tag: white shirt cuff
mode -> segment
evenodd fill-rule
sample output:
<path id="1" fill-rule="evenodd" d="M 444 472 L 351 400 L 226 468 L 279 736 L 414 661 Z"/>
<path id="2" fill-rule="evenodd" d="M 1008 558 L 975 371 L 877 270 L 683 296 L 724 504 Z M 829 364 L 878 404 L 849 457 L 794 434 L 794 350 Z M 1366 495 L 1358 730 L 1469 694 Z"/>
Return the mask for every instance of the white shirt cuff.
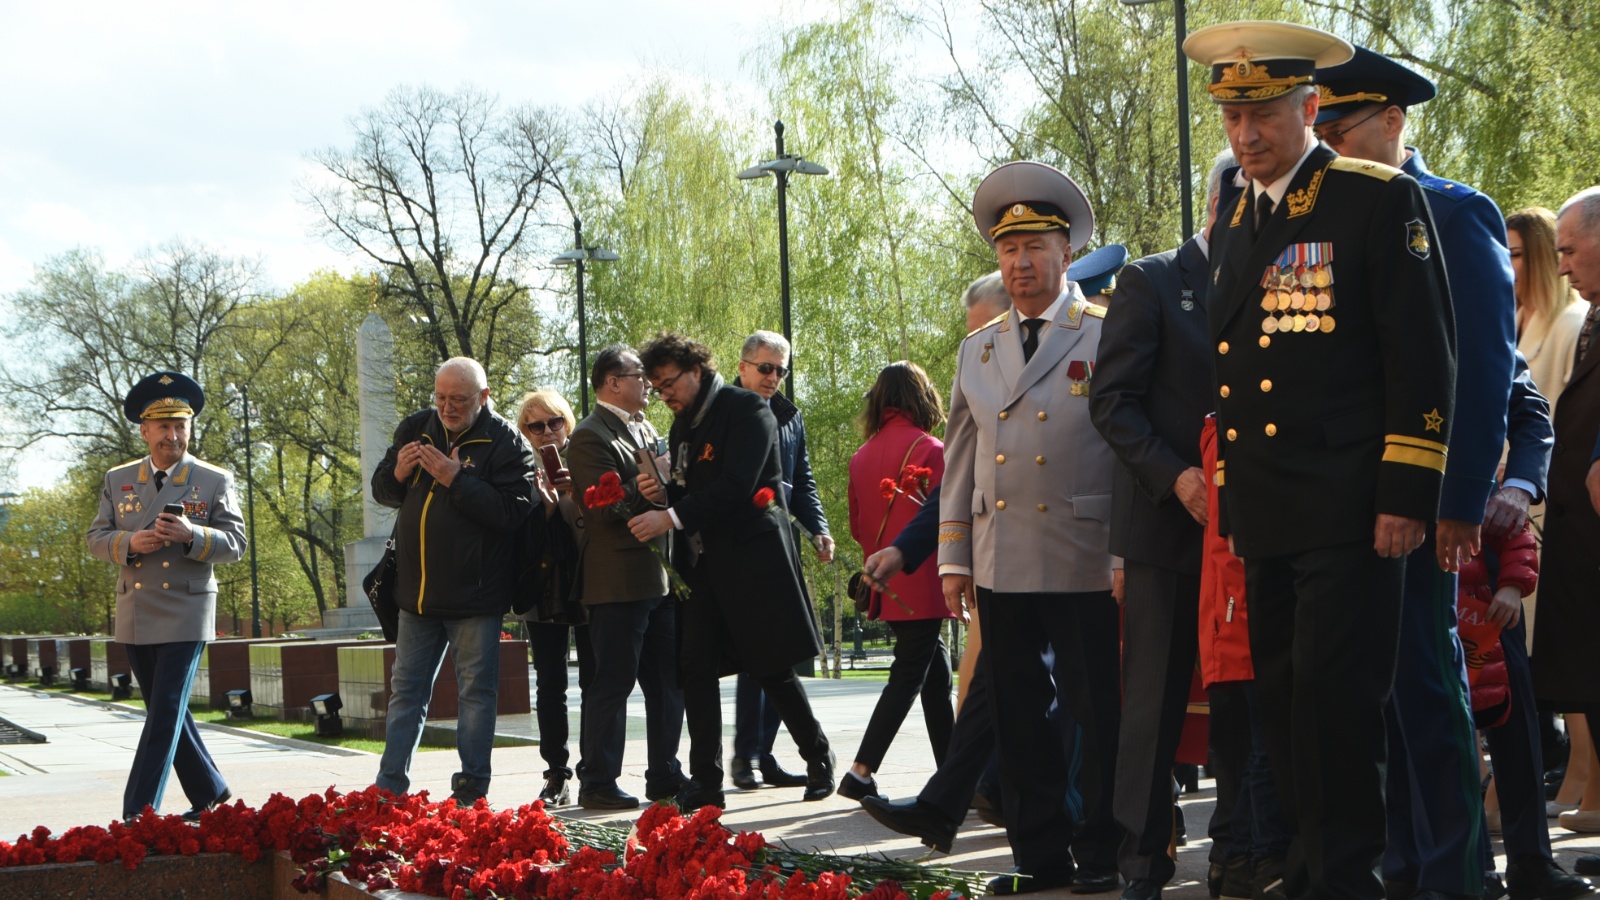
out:
<path id="1" fill-rule="evenodd" d="M 962 575 L 971 577 L 973 573 L 970 566 L 966 566 L 954 564 L 940 564 L 938 568 L 938 574 L 942 576 L 947 575 Z"/>
<path id="2" fill-rule="evenodd" d="M 1540 495 L 1535 485 L 1527 480 L 1515 477 L 1505 479 L 1501 489 L 1510 488 L 1518 488 L 1528 493 L 1531 498 L 1537 499 Z"/>
<path id="3" fill-rule="evenodd" d="M 676 530 L 683 530 L 683 526 L 677 514 L 672 508 L 668 508 L 667 511 Z"/>

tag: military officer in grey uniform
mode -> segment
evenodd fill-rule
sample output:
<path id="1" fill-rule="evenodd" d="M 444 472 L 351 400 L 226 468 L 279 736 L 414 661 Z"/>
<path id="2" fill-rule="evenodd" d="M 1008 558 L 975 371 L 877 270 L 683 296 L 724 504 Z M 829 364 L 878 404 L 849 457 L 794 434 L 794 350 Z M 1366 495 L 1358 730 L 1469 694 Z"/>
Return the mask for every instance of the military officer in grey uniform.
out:
<path id="1" fill-rule="evenodd" d="M 87 534 L 91 554 L 118 567 L 115 641 L 126 645 L 131 666 L 148 710 L 123 799 L 123 818 L 137 817 L 146 806 L 159 809 L 170 769 L 175 772 L 192 808 L 183 817 L 193 820 L 231 796 L 186 707 L 202 648 L 215 634 L 217 584 L 212 566 L 241 559 L 247 543 L 230 473 L 187 454 L 192 418 L 202 410 L 206 399 L 199 384 L 179 372 L 157 372 L 136 383 L 125 399 L 124 410 L 150 448 L 150 455 L 113 468 L 105 476 L 98 513 Z"/>
<path id="2" fill-rule="evenodd" d="M 1037 739 L 1050 730 L 1046 717 L 1056 693 L 1043 653 L 1053 647 L 1072 715 L 1083 731 L 1085 816 L 1092 822 L 1104 802 L 1101 774 L 1113 761 L 1118 719 L 1115 667 L 1088 666 L 1087 642 L 1115 639 L 1112 560 L 1108 549 L 1113 453 L 1091 423 L 1088 400 L 1104 308 L 1089 304 L 1075 283 L 1063 283 L 1069 259 L 1093 234 L 1093 213 L 1081 190 L 1063 172 L 1036 162 L 1012 162 L 992 172 L 975 192 L 974 215 L 980 233 L 996 247 L 1003 281 L 1012 300 L 1012 310 L 969 335 L 960 346 L 946 439 L 946 472 L 941 494 L 938 561 L 947 603 L 959 615 L 976 602 L 990 679 L 1007 828 L 1017 871 L 990 884 L 995 894 L 1025 893 L 1072 883 L 1074 866 L 1061 858 L 1073 835 L 1064 804 L 1070 776 L 1061 741 Z"/>

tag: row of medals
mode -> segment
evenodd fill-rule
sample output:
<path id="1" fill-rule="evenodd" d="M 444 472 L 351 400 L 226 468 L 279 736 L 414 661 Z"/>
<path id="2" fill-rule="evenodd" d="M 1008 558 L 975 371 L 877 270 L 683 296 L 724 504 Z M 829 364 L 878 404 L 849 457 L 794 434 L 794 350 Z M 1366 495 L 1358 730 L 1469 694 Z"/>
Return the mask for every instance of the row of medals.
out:
<path id="1" fill-rule="evenodd" d="M 1334 304 L 1329 286 L 1333 283 L 1330 267 L 1323 265 L 1306 266 L 1297 277 L 1291 267 L 1286 266 L 1279 268 L 1275 284 L 1271 284 L 1271 275 L 1260 306 L 1270 314 L 1263 320 L 1262 331 L 1267 334 L 1285 332 L 1330 333 L 1337 327 L 1334 317 L 1327 312 Z"/>

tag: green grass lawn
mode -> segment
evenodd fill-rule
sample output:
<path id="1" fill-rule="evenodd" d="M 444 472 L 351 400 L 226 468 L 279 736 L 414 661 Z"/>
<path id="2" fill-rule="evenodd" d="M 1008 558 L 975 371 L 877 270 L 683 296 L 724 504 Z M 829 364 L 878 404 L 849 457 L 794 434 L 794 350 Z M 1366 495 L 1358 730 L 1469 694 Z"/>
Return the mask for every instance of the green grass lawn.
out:
<path id="1" fill-rule="evenodd" d="M 318 744 L 382 754 L 385 742 L 353 734 L 335 737 L 316 736 L 314 722 L 292 722 L 266 718 L 240 719 L 229 719 L 224 710 L 214 709 L 202 701 L 191 699 L 190 712 L 197 721 L 220 724 Z M 439 734 L 440 729 L 425 729 L 420 751 L 431 751 L 455 749 L 448 735 Z M 497 736 L 494 746 L 498 748 L 530 745 L 536 742 L 514 737 Z M 58 691 L 104 702 L 112 702 L 110 693 L 95 691 L 76 692 L 66 689 Z M 132 708 L 143 709 L 145 704 L 140 698 L 116 702 Z"/>

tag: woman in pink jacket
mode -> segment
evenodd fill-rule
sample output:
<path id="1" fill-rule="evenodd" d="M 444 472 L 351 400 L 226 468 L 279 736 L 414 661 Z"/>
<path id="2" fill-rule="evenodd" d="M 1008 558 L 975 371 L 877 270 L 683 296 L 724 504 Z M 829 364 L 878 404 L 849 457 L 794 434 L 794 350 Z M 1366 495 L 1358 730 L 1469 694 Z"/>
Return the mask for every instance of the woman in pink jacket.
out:
<path id="1" fill-rule="evenodd" d="M 860 420 L 866 442 L 851 458 L 848 496 L 850 532 L 867 556 L 890 544 L 915 515 L 943 474 L 943 443 L 929 432 L 944 423 L 941 398 L 922 367 L 902 360 L 884 368 L 866 397 L 866 408 Z M 950 699 L 952 680 L 949 653 L 941 637 L 942 622 L 951 616 L 945 605 L 937 567 L 929 565 L 890 578 L 886 591 L 874 593 L 868 617 L 886 621 L 895 636 L 895 653 L 889 680 L 870 719 L 852 768 L 843 776 L 837 793 L 855 800 L 879 793 L 873 776 L 911 706 L 919 694 L 936 761 L 942 761 L 950 739 L 954 715 Z"/>

